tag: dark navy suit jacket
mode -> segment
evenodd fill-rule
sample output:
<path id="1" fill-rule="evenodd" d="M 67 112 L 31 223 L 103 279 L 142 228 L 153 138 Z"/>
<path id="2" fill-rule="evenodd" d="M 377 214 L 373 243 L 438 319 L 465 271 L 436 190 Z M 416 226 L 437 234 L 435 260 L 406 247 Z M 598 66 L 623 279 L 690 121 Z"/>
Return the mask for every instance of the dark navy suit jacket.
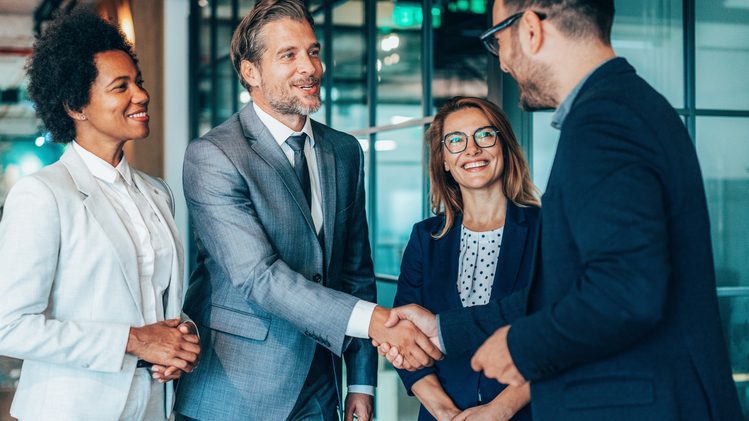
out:
<path id="1" fill-rule="evenodd" d="M 583 85 L 564 121 L 541 212 L 541 236 L 534 262 L 534 276 L 528 290 L 528 315 L 512 322 L 507 342 L 516 367 L 531 383 L 532 405 L 535 420 L 742 420 L 720 323 L 705 193 L 695 149 L 679 116 L 665 99 L 636 74 L 626 60 L 617 57 L 598 68 Z M 495 301 L 491 305 L 440 315 L 441 329 L 448 357 L 470 352 L 484 335 L 507 322 L 508 309 L 519 306 Z"/>
<path id="2" fill-rule="evenodd" d="M 403 257 L 394 306 L 416 303 L 435 313 L 462 307 L 457 287 L 462 217 L 458 216 L 452 228 L 440 239 L 434 239 L 431 234 L 439 232 L 444 225 L 444 217 L 438 216 L 424 220 L 415 225 Z M 521 208 L 508 202 L 506 218 L 498 264 L 490 297 L 495 300 L 501 299 L 525 288 L 529 278 L 538 218 L 540 209 L 533 207 Z M 429 374 L 436 374 L 442 386 L 458 408 L 465 409 L 489 402 L 500 393 L 505 386 L 474 371 L 470 368 L 470 354 L 458 358 L 439 361 L 433 366 L 413 372 L 398 370 L 402 380 L 410 394 L 412 384 Z M 528 405 L 513 418 L 519 420 L 530 420 L 530 409 Z M 419 420 L 434 420 L 422 405 Z M 523 313 L 519 308 L 517 314 Z"/>

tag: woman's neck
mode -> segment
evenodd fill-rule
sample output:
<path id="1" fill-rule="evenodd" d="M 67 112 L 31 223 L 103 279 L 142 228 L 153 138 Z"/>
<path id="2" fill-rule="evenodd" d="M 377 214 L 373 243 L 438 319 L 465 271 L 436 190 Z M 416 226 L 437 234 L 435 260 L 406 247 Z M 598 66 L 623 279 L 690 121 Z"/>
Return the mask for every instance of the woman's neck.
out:
<path id="1" fill-rule="evenodd" d="M 507 199 L 500 188 L 476 191 L 466 191 L 462 192 L 463 197 L 463 218 L 462 223 L 466 228 L 478 232 L 489 231 L 503 227 L 505 223 L 505 218 L 507 207 Z"/>
<path id="2" fill-rule="evenodd" d="M 108 142 L 90 141 L 85 138 L 76 138 L 76 142 L 83 148 L 115 167 L 119 164 L 122 158 L 123 154 L 124 141 L 120 142 Z"/>

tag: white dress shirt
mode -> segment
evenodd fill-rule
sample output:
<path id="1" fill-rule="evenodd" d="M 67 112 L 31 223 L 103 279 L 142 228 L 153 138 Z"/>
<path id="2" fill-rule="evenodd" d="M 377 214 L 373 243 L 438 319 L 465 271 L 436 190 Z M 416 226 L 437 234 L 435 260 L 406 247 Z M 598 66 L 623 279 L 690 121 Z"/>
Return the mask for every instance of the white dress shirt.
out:
<path id="1" fill-rule="evenodd" d="M 314 225 L 318 235 L 323 227 L 322 198 L 318 165 L 315 152 L 315 141 L 310 118 L 307 117 L 301 132 L 296 132 L 260 108 L 257 104 L 253 102 L 254 109 L 259 118 L 269 131 L 282 150 L 293 167 L 294 163 L 293 149 L 285 142 L 292 135 L 306 134 L 308 139 L 305 143 L 304 152 L 310 175 L 311 201 L 311 212 Z M 371 318 L 376 304 L 359 299 L 354 308 L 347 324 L 346 335 L 358 338 L 369 338 L 368 331 Z M 366 393 L 374 396 L 374 387 L 363 385 L 349 385 L 349 393 Z"/>
<path id="2" fill-rule="evenodd" d="M 124 156 L 119 164 L 115 167 L 83 148 L 77 142 L 73 142 L 73 147 L 94 177 L 97 183 L 115 210 L 130 236 L 136 251 L 141 294 L 141 306 L 145 323 L 150 324 L 164 320 L 164 293 L 169 286 L 174 248 L 173 240 L 166 224 L 159 212 L 150 204 L 134 182 L 131 170 Z M 152 379 L 150 371 L 146 369 L 136 369 L 135 374 L 121 420 L 165 420 L 165 385 Z"/>

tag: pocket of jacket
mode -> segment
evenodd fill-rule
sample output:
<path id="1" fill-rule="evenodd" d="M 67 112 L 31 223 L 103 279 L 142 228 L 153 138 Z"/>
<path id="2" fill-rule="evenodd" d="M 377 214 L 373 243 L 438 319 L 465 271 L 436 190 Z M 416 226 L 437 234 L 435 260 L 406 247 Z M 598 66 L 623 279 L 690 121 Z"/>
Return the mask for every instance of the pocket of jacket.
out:
<path id="1" fill-rule="evenodd" d="M 607 376 L 601 377 L 582 379 L 570 382 L 565 385 L 564 397 L 566 409 L 588 409 L 615 406 L 631 406 L 652 404 L 655 400 L 654 387 L 652 378 L 644 377 L 620 376 Z"/>
<path id="2" fill-rule="evenodd" d="M 270 320 L 244 312 L 214 305 L 210 307 L 210 313 L 207 318 L 207 324 L 211 329 L 245 338 L 258 340 L 262 341 L 266 339 L 269 330 Z"/>

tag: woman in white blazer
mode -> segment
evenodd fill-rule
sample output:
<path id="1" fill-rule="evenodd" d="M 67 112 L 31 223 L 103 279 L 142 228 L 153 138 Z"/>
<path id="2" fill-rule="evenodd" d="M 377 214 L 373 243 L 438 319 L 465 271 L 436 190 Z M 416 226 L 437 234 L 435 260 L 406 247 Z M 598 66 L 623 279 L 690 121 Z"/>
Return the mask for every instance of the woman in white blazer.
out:
<path id="1" fill-rule="evenodd" d="M 38 113 L 55 141 L 68 144 L 61 160 L 19 181 L 8 195 L 0 228 L 0 354 L 25 360 L 10 414 L 22 420 L 154 420 L 170 418 L 173 386 L 168 381 L 193 368 L 201 352 L 192 322 L 181 320 L 183 253 L 172 216 L 173 202 L 166 184 L 128 166 L 122 147 L 128 139 L 144 139 L 149 133 L 147 108 L 149 102 L 131 45 L 117 28 L 86 9 L 78 9 L 53 21 L 36 43 L 28 65 L 29 91 Z"/>

